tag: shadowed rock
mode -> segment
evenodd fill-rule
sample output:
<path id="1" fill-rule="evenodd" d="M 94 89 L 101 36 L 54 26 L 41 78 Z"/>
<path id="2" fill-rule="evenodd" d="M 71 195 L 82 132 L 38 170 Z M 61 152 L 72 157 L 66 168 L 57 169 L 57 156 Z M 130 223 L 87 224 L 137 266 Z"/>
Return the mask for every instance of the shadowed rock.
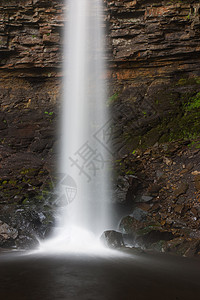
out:
<path id="1" fill-rule="evenodd" d="M 18 236 L 18 232 L 17 229 L 14 228 L 5 223 L 4 224 L 1 220 L 0 223 L 0 246 L 8 246 L 12 244 L 12 241 L 14 244 L 14 241 L 17 237 Z"/>
<path id="2" fill-rule="evenodd" d="M 120 248 L 124 246 L 123 235 L 119 232 L 117 232 L 113 230 L 108 230 L 110 231 L 106 231 L 102 234 L 100 239 L 105 246 L 107 247 L 117 249 L 115 248 Z"/>

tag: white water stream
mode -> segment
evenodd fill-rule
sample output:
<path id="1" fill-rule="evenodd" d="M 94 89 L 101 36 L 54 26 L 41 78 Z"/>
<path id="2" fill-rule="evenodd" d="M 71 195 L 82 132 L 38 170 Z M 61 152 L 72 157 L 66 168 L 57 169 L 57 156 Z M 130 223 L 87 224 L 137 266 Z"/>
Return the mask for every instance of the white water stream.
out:
<path id="1" fill-rule="evenodd" d="M 41 244 L 41 249 L 45 250 L 72 251 L 81 251 L 96 250 L 99 246 L 97 237 L 105 230 L 111 227 L 111 217 L 108 212 L 110 205 L 109 201 L 110 197 L 110 168 L 109 164 L 110 134 L 110 127 L 106 104 L 105 74 L 104 49 L 103 8 L 102 0 L 69 0 L 65 2 L 67 7 L 64 43 L 64 68 L 63 93 L 61 119 L 61 137 L 58 168 L 61 175 L 58 183 L 59 195 L 58 202 L 60 206 L 57 213 L 58 217 L 57 227 L 54 232 L 52 237 L 46 242 Z"/>

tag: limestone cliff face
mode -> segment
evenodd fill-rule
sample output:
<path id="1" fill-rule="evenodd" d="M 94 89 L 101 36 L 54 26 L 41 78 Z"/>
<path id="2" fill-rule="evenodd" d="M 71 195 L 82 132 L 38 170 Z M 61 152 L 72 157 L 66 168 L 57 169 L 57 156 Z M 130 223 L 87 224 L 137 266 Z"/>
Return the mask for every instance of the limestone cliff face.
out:
<path id="1" fill-rule="evenodd" d="M 117 130 L 115 142 L 118 146 L 120 156 L 138 147 L 146 147 L 154 143 L 196 134 L 199 125 L 198 116 L 193 113 L 191 118 L 196 120 L 196 126 L 189 115 L 185 115 L 185 107 L 197 97 L 200 90 L 200 8 L 199 1 L 174 1 L 138 0 L 131 1 L 105 0 L 105 17 L 107 28 L 107 48 L 109 95 L 108 102 L 112 108 Z M 61 0 L 1 0 L 0 7 L 0 103 L 1 107 L 0 116 L 0 164 L 0 183 L 2 202 L 17 202 L 25 201 L 28 197 L 33 197 L 50 182 L 50 174 L 54 159 L 55 136 L 57 109 L 60 97 L 62 53 L 62 33 L 66 8 Z M 176 119 L 176 127 L 172 124 Z M 21 190 L 22 182 L 24 190 Z"/>
<path id="2" fill-rule="evenodd" d="M 48 191 L 52 185 L 52 169 L 54 153 L 55 137 L 56 126 L 55 122 L 60 89 L 60 70 L 62 58 L 60 49 L 62 44 L 62 38 L 61 29 L 64 23 L 64 14 L 65 8 L 62 4 L 62 1 L 27 0 L 7 1 L 2 0 L 0 4 L 0 104 L 1 108 L 0 115 L 0 158 L 1 162 L 0 169 L 0 185 L 1 203 L 17 203 L 26 202 L 28 199 L 33 198 L 45 190 Z"/>
<path id="3" fill-rule="evenodd" d="M 144 148 L 157 142 L 165 142 L 170 139 L 187 138 L 197 134 L 198 128 L 193 124 L 192 119 L 198 119 L 198 115 L 192 112 L 190 116 L 185 114 L 185 108 L 187 104 L 199 98 L 200 55 L 200 5 L 198 1 L 116 1 L 107 0 L 109 36 L 111 48 L 110 65 L 110 75 L 114 83 L 113 95 L 110 99 L 115 112 L 115 116 L 119 115 L 116 122 L 122 128 L 120 133 L 126 141 L 126 146 L 121 148 L 125 153 L 140 146 Z M 127 151 L 128 143 L 130 147 Z"/>
<path id="4" fill-rule="evenodd" d="M 22 0 L 12 1 L 2 0 L 0 4 L 0 50 L 2 55 L 1 58 L 1 69 L 6 70 L 17 69 L 46 68 L 59 67 L 62 62 L 59 49 L 61 41 L 60 28 L 63 27 L 64 19 L 64 13 L 65 9 L 61 1 L 55 0 L 50 1 L 34 0 Z"/>
<path id="5" fill-rule="evenodd" d="M 140 62 L 149 67 L 163 67 L 165 61 L 167 66 L 172 61 L 179 61 L 179 66 L 181 61 L 185 64 L 192 63 L 199 53 L 199 32 L 200 26 L 199 22 L 200 10 L 200 5 L 198 1 L 168 1 L 141 1 L 137 0 L 133 1 L 116 1 L 108 0 L 107 4 L 109 16 L 110 30 L 110 35 L 113 52 L 113 61 L 122 63 L 128 60 L 130 62 Z M 177 70 L 177 63 L 171 67 Z M 183 61 L 188 57 L 188 61 Z M 131 78 L 129 73 L 128 79 Z M 147 61 L 152 63 L 150 65 Z"/>

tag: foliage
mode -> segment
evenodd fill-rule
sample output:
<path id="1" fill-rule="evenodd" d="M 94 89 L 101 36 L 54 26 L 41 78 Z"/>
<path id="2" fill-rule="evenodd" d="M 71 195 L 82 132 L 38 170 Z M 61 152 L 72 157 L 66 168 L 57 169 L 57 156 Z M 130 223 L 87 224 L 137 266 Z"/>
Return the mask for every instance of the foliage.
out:
<path id="1" fill-rule="evenodd" d="M 43 113 L 49 116 L 52 116 L 53 114 L 53 112 L 44 111 L 46 112 Z"/>

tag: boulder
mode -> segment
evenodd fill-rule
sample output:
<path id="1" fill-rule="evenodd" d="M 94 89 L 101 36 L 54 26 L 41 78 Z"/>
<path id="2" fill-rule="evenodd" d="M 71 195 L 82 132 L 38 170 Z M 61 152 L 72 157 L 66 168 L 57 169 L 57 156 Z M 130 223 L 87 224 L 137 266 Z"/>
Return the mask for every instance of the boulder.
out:
<path id="1" fill-rule="evenodd" d="M 1 221 L 0 222 L 0 246 L 6 247 L 9 246 L 14 245 L 14 241 L 18 236 L 18 230 L 8 225 L 8 224 Z"/>
<path id="2" fill-rule="evenodd" d="M 171 232 L 164 229 L 162 227 L 159 223 L 151 223 L 153 224 L 148 224 L 144 227 L 138 230 L 134 233 L 135 235 L 135 243 L 136 243 L 140 246 L 144 247 L 148 249 L 154 249 L 157 244 L 161 245 L 163 241 L 168 241 L 172 239 L 174 237 L 172 233 Z"/>
<path id="3" fill-rule="evenodd" d="M 126 245 L 124 245 L 123 237 L 122 233 L 112 230 L 107 230 L 109 231 L 104 231 L 100 239 L 101 241 L 106 247 L 114 249 L 120 248 Z"/>
<path id="4" fill-rule="evenodd" d="M 25 249 L 30 249 L 38 246 L 38 239 L 44 239 L 50 235 L 54 224 L 53 212 L 50 207 L 44 206 L 37 206 L 29 204 L 30 205 L 20 205 L 22 206 L 14 205 L 10 205 L 4 206 L 2 210 L 0 210 L 0 219 L 3 221 L 0 221 L 0 246 L 6 247 L 10 247 L 14 246 L 18 248 Z M 7 224 L 13 225 L 11 226 Z"/>
<path id="5" fill-rule="evenodd" d="M 142 209 L 137 207 L 135 208 L 134 209 L 131 215 L 129 215 L 133 217 L 138 221 L 143 221 L 146 217 L 148 213 Z"/>

